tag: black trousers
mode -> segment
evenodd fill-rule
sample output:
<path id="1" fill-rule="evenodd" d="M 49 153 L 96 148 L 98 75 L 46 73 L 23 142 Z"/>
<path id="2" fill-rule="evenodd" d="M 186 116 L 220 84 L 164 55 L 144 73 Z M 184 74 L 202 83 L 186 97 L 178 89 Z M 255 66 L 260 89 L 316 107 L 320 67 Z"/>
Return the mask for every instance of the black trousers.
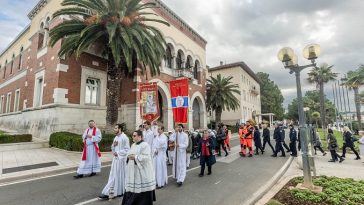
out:
<path id="1" fill-rule="evenodd" d="M 203 175 L 204 175 L 205 167 L 206 163 L 203 163 L 203 165 L 201 165 L 201 170 L 200 174 Z M 212 168 L 212 166 L 207 166 L 208 168 L 208 174 L 211 174 Z"/>
<path id="2" fill-rule="evenodd" d="M 341 159 L 341 156 L 337 154 L 336 150 L 330 150 L 330 155 L 331 153 L 332 160 L 337 161 L 340 157 Z"/>
<path id="3" fill-rule="evenodd" d="M 275 151 L 270 141 L 271 140 L 263 140 L 263 148 L 262 148 L 264 152 L 265 148 L 265 146 L 268 142 L 268 144 L 271 148 L 273 153 L 275 153 Z"/>
<path id="4" fill-rule="evenodd" d="M 275 149 L 275 154 L 273 155 L 277 155 L 280 151 L 281 153 L 282 154 L 280 155 L 285 156 L 285 152 L 282 146 L 282 142 L 276 142 Z"/>
<path id="5" fill-rule="evenodd" d="M 289 146 L 293 156 L 297 156 L 297 154 L 296 141 L 291 141 L 293 142 L 290 142 Z"/>
<path id="6" fill-rule="evenodd" d="M 342 154 L 343 152 L 342 157 L 345 157 L 346 152 L 346 148 L 348 147 L 353 151 L 357 158 L 361 158 L 360 157 L 357 151 L 355 150 L 354 145 L 348 146 L 345 144 L 343 146 Z"/>
<path id="7" fill-rule="evenodd" d="M 226 155 L 228 153 L 224 143 L 224 140 L 220 140 L 218 141 L 217 142 L 217 150 L 219 157 L 221 154 L 221 146 L 222 148 L 225 152 Z"/>
<path id="8" fill-rule="evenodd" d="M 325 153 L 321 146 L 314 146 L 315 154 L 316 154 L 318 148 L 322 153 Z"/>
<path id="9" fill-rule="evenodd" d="M 282 144 L 287 151 L 288 153 L 290 150 L 290 149 L 287 144 L 283 141 Z"/>

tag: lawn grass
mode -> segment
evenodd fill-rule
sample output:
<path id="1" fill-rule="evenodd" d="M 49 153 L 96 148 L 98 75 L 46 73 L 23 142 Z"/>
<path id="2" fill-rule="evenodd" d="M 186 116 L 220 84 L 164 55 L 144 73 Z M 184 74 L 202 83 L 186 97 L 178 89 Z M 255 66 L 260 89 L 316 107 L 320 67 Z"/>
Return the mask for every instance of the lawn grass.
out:
<path id="1" fill-rule="evenodd" d="M 0 135 L 3 135 L 5 132 L 1 130 L 0 131 Z"/>
<path id="2" fill-rule="evenodd" d="M 328 149 L 327 140 L 324 139 L 327 138 L 327 134 L 326 132 L 326 137 L 322 128 L 318 128 L 317 130 L 320 136 L 322 145 L 322 148 L 326 150 Z M 343 145 L 343 135 L 340 131 L 332 130 L 334 131 L 334 135 L 337 141 L 338 147 L 339 145 L 339 150 L 341 150 Z M 358 142 L 355 142 L 355 147 L 357 148 L 359 144 Z"/>

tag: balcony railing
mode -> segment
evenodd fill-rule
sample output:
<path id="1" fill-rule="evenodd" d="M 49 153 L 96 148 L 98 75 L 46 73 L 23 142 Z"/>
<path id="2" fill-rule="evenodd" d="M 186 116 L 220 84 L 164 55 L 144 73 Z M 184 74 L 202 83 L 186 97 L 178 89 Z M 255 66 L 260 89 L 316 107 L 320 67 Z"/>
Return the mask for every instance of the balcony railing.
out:
<path id="1" fill-rule="evenodd" d="M 178 78 L 182 77 L 186 77 L 190 79 L 193 79 L 194 77 L 193 73 L 190 69 L 182 68 L 180 69 L 178 69 L 174 70 L 174 76 Z"/>

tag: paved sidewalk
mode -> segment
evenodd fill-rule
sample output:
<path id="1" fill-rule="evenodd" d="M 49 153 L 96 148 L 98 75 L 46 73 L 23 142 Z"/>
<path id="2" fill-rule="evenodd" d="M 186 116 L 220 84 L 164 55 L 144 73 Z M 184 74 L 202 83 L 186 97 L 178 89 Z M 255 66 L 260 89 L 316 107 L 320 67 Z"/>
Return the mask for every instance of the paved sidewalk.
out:
<path id="1" fill-rule="evenodd" d="M 342 178 L 352 178 L 356 180 L 363 180 L 364 178 L 363 174 L 364 172 L 364 164 L 361 162 L 364 160 L 354 160 L 355 155 L 351 154 L 347 154 L 345 162 L 340 163 L 336 162 L 335 164 L 327 161 L 332 158 L 329 153 L 325 156 L 316 155 L 315 160 L 316 170 L 318 176 L 322 175 L 331 176 L 336 176 Z M 299 168 L 301 161 L 301 156 L 297 157 L 299 158 L 295 158 L 293 162 L 287 171 L 277 183 L 255 204 L 258 205 L 263 205 L 267 203 L 270 199 L 274 197 L 277 192 L 290 180 L 295 177 L 299 176 L 303 176 L 303 171 Z"/>
<path id="2" fill-rule="evenodd" d="M 58 149 L 54 148 L 41 148 L 39 149 L 17 150 L 0 152 L 0 184 L 23 179 L 27 179 L 50 175 L 73 170 L 75 171 L 79 164 L 81 159 L 81 152 L 71 152 Z M 112 153 L 104 152 L 101 157 L 102 165 L 106 165 L 111 163 L 112 157 Z M 42 167 L 44 168 L 37 168 Z"/>

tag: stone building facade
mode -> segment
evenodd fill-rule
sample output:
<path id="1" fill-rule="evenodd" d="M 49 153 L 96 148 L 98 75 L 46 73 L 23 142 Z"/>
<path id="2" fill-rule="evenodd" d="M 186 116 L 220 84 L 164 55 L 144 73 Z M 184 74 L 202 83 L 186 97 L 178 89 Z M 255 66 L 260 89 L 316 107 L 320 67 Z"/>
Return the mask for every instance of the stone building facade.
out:
<path id="1" fill-rule="evenodd" d="M 231 111 L 224 110 L 222 113 L 221 119 L 224 124 L 234 125 L 238 122 L 245 122 L 252 117 L 257 122 L 261 122 L 261 116 L 260 118 L 261 111 L 260 88 L 259 80 L 253 71 L 243 62 L 235 62 L 237 63 L 225 64 L 221 63 L 220 66 L 210 68 L 208 76 L 216 77 L 219 73 L 223 77 L 228 77 L 233 76 L 231 83 L 239 85 L 240 95 L 234 94 L 239 100 L 240 104 L 239 110 Z M 210 113 L 211 118 L 214 119 L 213 113 Z"/>
<path id="2" fill-rule="evenodd" d="M 54 26 L 70 18 L 65 16 L 52 19 L 52 14 L 61 8 L 61 0 L 40 0 L 28 15 L 31 22 L 0 55 L 0 129 L 5 128 L 33 134 L 33 136 L 48 139 L 50 134 L 57 131 L 68 131 L 78 133 L 82 132 L 90 119 L 95 119 L 98 127 L 103 128 L 106 124 L 106 88 L 107 78 L 106 69 L 107 63 L 105 59 L 91 48 L 78 59 L 71 57 L 58 57 L 57 53 L 62 45 L 60 41 L 53 47 L 48 47 L 49 32 Z M 173 128 L 173 120 L 171 104 L 171 97 L 168 82 L 178 78 L 189 77 L 189 95 L 190 99 L 188 128 L 206 128 L 205 90 L 207 70 L 206 65 L 206 41 L 163 3 L 159 0 L 154 0 L 160 7 L 151 11 L 160 14 L 160 18 L 170 23 L 169 27 L 158 24 L 153 25 L 160 29 L 167 42 L 166 54 L 160 69 L 160 75 L 151 76 L 149 72 L 142 74 L 139 68 L 135 77 L 127 77 L 122 81 L 119 111 L 119 121 L 127 123 L 127 128 L 133 131 L 141 122 L 139 104 L 139 84 L 149 82 L 157 82 L 160 108 L 162 114 L 159 120 L 169 130 Z"/>

